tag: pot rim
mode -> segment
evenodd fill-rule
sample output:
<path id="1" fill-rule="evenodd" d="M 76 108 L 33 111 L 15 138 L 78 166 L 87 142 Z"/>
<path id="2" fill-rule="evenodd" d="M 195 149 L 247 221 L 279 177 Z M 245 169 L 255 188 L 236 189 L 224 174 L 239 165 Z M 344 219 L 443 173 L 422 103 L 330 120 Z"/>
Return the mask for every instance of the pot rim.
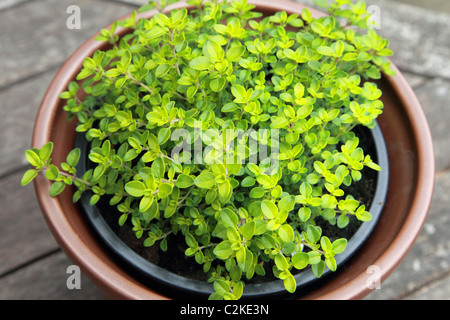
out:
<path id="1" fill-rule="evenodd" d="M 435 169 L 433 145 L 431 135 L 425 115 L 418 100 L 409 84 L 396 66 L 392 64 L 392 68 L 396 71 L 397 76 L 388 76 L 384 78 L 395 91 L 403 104 L 407 106 L 404 110 L 411 127 L 418 157 L 417 180 L 414 200 L 398 235 L 385 253 L 378 257 L 374 264 L 381 268 L 381 281 L 385 280 L 407 254 L 421 230 L 426 218 L 426 214 L 430 206 L 434 185 L 434 177 Z M 105 289 L 114 291 L 120 297 L 126 299 L 168 299 L 145 286 L 132 281 L 127 275 L 119 273 L 92 252 L 88 246 L 81 240 L 63 212 L 61 198 L 49 198 L 48 191 L 51 183 L 39 175 L 34 182 L 37 197 L 47 223 L 57 241 L 72 261 L 76 261 L 82 269 L 96 284 Z M 52 124 L 55 120 L 60 100 L 59 94 L 66 90 L 69 83 L 79 71 L 86 56 L 90 56 L 103 45 L 93 39 L 101 32 L 98 31 L 79 47 L 68 59 L 56 74 L 44 96 L 36 117 L 32 141 L 32 147 L 39 148 L 51 139 L 52 132 Z M 363 297 L 371 291 L 366 285 L 367 274 L 361 274 L 351 279 L 339 289 L 308 295 L 304 298 L 335 299 L 358 299 Z M 255 4 L 259 10 L 268 11 L 275 11 L 300 12 L 304 8 L 308 8 L 314 16 L 323 16 L 327 14 L 304 5 L 284 0 L 280 0 L 275 3 L 259 0 L 249 0 L 249 4 Z M 187 6 L 183 1 L 168 7 L 166 11 Z M 138 14 L 137 19 L 155 14 L 156 10 Z M 118 26 L 115 34 L 124 34 L 126 29 Z M 127 19 L 131 13 L 119 19 Z M 109 28 L 112 23 L 105 27 Z"/>

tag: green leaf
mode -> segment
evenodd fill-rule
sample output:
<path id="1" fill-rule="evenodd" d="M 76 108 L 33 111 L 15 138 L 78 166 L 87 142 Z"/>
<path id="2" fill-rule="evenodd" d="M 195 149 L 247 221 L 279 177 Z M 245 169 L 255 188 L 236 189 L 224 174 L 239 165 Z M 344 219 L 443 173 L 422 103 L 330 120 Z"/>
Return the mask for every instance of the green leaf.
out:
<path id="1" fill-rule="evenodd" d="M 75 167 L 78 163 L 80 158 L 81 152 L 82 151 L 78 148 L 74 149 L 75 150 L 70 151 L 66 158 L 66 160 L 67 164 L 73 167 Z"/>
<path id="2" fill-rule="evenodd" d="M 312 265 L 313 265 L 317 264 L 321 262 L 321 253 L 320 253 L 316 251 L 310 251 L 306 254 L 308 254 L 309 261 L 308 263 Z"/>
<path id="3" fill-rule="evenodd" d="M 122 214 L 119 218 L 118 222 L 119 226 L 123 226 L 125 223 L 128 217 L 128 214 L 124 213 L 125 214 Z"/>
<path id="4" fill-rule="evenodd" d="M 309 241 L 313 243 L 317 243 L 320 240 L 321 232 L 319 228 L 311 225 L 307 227 L 307 234 Z"/>
<path id="5" fill-rule="evenodd" d="M 221 108 L 221 111 L 227 113 L 235 111 L 235 110 L 239 109 L 239 106 L 236 104 L 232 102 L 230 102 L 226 104 Z"/>
<path id="6" fill-rule="evenodd" d="M 169 65 L 165 64 L 161 64 L 156 68 L 155 73 L 156 77 L 160 78 L 166 75 L 170 69 L 171 67 Z"/>
<path id="7" fill-rule="evenodd" d="M 264 234 L 267 228 L 267 221 L 266 221 L 262 219 L 259 219 L 255 221 L 255 230 L 254 235 L 259 235 Z"/>
<path id="8" fill-rule="evenodd" d="M 242 228 L 242 233 L 244 237 L 246 240 L 250 240 L 253 236 L 255 232 L 256 227 L 256 223 L 253 221 L 249 221 L 251 222 L 247 222 Z"/>
<path id="9" fill-rule="evenodd" d="M 83 66 L 86 68 L 91 69 L 95 69 L 96 67 L 96 62 L 90 57 L 86 57 L 84 61 L 83 62 Z"/>
<path id="10" fill-rule="evenodd" d="M 150 247 L 154 245 L 157 239 L 157 238 L 153 233 L 149 233 L 149 237 L 145 239 L 144 243 L 142 244 L 146 247 Z"/>
<path id="11" fill-rule="evenodd" d="M 131 62 L 132 58 L 132 54 L 131 54 L 130 50 L 125 50 L 122 55 L 121 58 L 120 62 L 123 68 L 123 70 L 127 70 L 128 67 Z"/>
<path id="12" fill-rule="evenodd" d="M 298 215 L 301 221 L 305 222 L 310 219 L 311 213 L 311 209 L 307 207 L 301 207 L 298 212 Z"/>
<path id="13" fill-rule="evenodd" d="M 377 164 L 373 162 L 372 162 L 365 163 L 366 166 L 376 171 L 382 171 L 381 165 L 380 167 L 378 164 Z"/>
<path id="14" fill-rule="evenodd" d="M 236 282 L 233 287 L 233 293 L 237 299 L 240 299 L 242 297 L 244 289 L 244 283 L 241 281 L 237 282 Z"/>
<path id="15" fill-rule="evenodd" d="M 90 200 L 89 204 L 90 202 L 90 206 L 94 206 L 100 199 L 100 196 L 97 194 L 95 194 L 91 196 Z"/>
<path id="16" fill-rule="evenodd" d="M 247 92 L 245 88 L 243 86 L 239 85 L 235 85 L 231 87 L 231 91 L 234 97 L 235 97 L 239 100 L 245 100 L 247 96 Z"/>
<path id="17" fill-rule="evenodd" d="M 256 199 L 263 197 L 265 193 L 264 189 L 260 187 L 254 187 L 250 192 L 250 197 Z"/>
<path id="18" fill-rule="evenodd" d="M 210 58 L 203 56 L 199 56 L 201 57 L 194 58 L 194 59 L 190 61 L 189 66 L 194 69 L 199 71 L 206 70 L 210 69 L 212 65 Z"/>
<path id="19" fill-rule="evenodd" d="M 139 210 L 140 212 L 144 212 L 148 210 L 152 204 L 154 199 L 153 200 L 153 196 L 143 196 L 139 204 Z"/>
<path id="20" fill-rule="evenodd" d="M 234 46 L 228 49 L 227 54 L 226 52 L 227 60 L 228 60 L 232 62 L 238 61 L 246 50 L 245 46 L 241 45 L 237 45 L 239 46 Z"/>
<path id="21" fill-rule="evenodd" d="M 237 224 L 238 224 L 239 220 L 238 216 L 232 210 L 228 208 L 224 208 L 221 212 L 221 218 L 223 225 L 227 228 L 236 228 Z"/>
<path id="22" fill-rule="evenodd" d="M 241 269 L 241 270 L 245 271 L 246 259 L 246 253 L 247 255 L 246 248 L 244 247 L 240 247 L 238 251 L 236 253 L 236 261 L 237 261 L 239 266 Z"/>
<path id="23" fill-rule="evenodd" d="M 49 192 L 49 193 L 51 197 L 54 197 L 58 195 L 64 190 L 66 185 L 65 184 L 65 183 L 60 181 L 58 182 L 54 182 L 51 186 Z"/>
<path id="24" fill-rule="evenodd" d="M 303 182 L 300 187 L 299 189 L 301 194 L 307 197 L 309 197 L 310 196 L 312 192 L 312 188 L 310 184 L 306 182 Z"/>
<path id="25" fill-rule="evenodd" d="M 229 282 L 225 280 L 221 279 L 217 279 L 216 281 L 215 279 L 213 286 L 215 290 L 218 294 L 222 295 L 229 292 L 231 288 Z"/>
<path id="26" fill-rule="evenodd" d="M 323 55 L 329 56 L 333 56 L 334 54 L 334 52 L 331 47 L 323 46 L 321 46 L 317 48 L 317 52 Z"/>
<path id="27" fill-rule="evenodd" d="M 85 68 L 84 67 L 78 75 L 77 74 L 76 80 L 82 80 L 92 75 L 95 71 L 95 69 Z"/>
<path id="28" fill-rule="evenodd" d="M 292 227 L 288 224 L 283 224 L 278 230 L 278 234 L 283 241 L 284 242 L 286 243 L 294 241 L 294 231 Z"/>
<path id="29" fill-rule="evenodd" d="M 218 185 L 218 191 L 219 199 L 222 205 L 224 205 L 229 202 L 230 198 L 231 200 L 232 192 L 233 190 L 229 181 L 227 180 Z"/>
<path id="30" fill-rule="evenodd" d="M 308 62 L 308 66 L 313 70 L 318 71 L 316 70 L 320 70 L 321 66 L 322 66 L 320 62 L 312 60 Z"/>
<path id="31" fill-rule="evenodd" d="M 234 251 L 231 247 L 231 242 L 227 240 L 220 242 L 214 249 L 213 252 L 219 259 L 224 260 L 228 259 L 233 253 Z"/>
<path id="32" fill-rule="evenodd" d="M 38 173 L 37 171 L 33 169 L 28 169 L 24 174 L 21 180 L 21 185 L 24 186 L 28 184 L 36 177 Z"/>
<path id="33" fill-rule="evenodd" d="M 196 252 L 196 248 L 187 248 L 185 252 L 186 257 L 187 256 L 191 256 L 195 254 Z"/>
<path id="34" fill-rule="evenodd" d="M 122 71 L 116 68 L 112 68 L 114 69 L 110 69 L 105 72 L 105 75 L 106 77 L 115 78 L 122 74 Z"/>
<path id="35" fill-rule="evenodd" d="M 345 249 L 347 245 L 347 239 L 343 238 L 336 240 L 332 243 L 332 249 L 335 254 L 339 254 L 343 252 Z"/>
<path id="36" fill-rule="evenodd" d="M 170 128 L 168 128 L 164 127 L 160 129 L 158 133 L 158 141 L 159 145 L 162 145 L 169 140 L 171 133 L 171 132 Z"/>
<path id="37" fill-rule="evenodd" d="M 344 44 L 342 40 L 340 40 L 333 44 L 334 54 L 335 57 L 341 57 L 343 53 L 345 48 Z"/>
<path id="38" fill-rule="evenodd" d="M 358 55 L 359 54 L 355 53 L 349 52 L 351 53 L 347 53 L 343 56 L 342 60 L 345 61 L 353 61 L 358 59 Z"/>
<path id="39" fill-rule="evenodd" d="M 219 61 L 223 59 L 224 53 L 223 49 L 222 48 L 217 42 L 213 41 L 207 41 L 204 47 L 204 54 L 210 57 L 215 61 Z"/>
<path id="40" fill-rule="evenodd" d="M 47 161 L 50 157 L 52 153 L 53 148 L 53 144 L 52 142 L 48 142 L 44 146 L 43 145 L 39 151 L 39 156 L 42 161 Z"/>
<path id="41" fill-rule="evenodd" d="M 228 229 L 227 227 L 227 236 L 228 240 L 232 242 L 233 246 L 232 247 L 233 249 L 237 249 L 234 247 L 237 243 L 238 246 L 240 246 L 241 237 L 237 230 L 233 227 L 229 227 Z"/>
<path id="42" fill-rule="evenodd" d="M 328 268 L 332 271 L 336 271 L 337 267 L 337 265 L 336 261 L 334 257 L 329 257 L 325 258 L 325 263 Z"/>
<path id="43" fill-rule="evenodd" d="M 304 269 L 309 263 L 309 256 L 308 254 L 303 252 L 298 252 L 300 253 L 296 253 L 292 258 L 292 263 L 295 268 L 299 270 Z"/>
<path id="44" fill-rule="evenodd" d="M 328 237 L 324 236 L 323 236 L 320 241 L 323 251 L 328 252 L 332 252 L 332 245 Z"/>
<path id="45" fill-rule="evenodd" d="M 182 189 L 187 188 L 193 185 L 194 183 L 194 179 L 191 177 L 185 174 L 179 174 L 177 178 L 176 185 L 177 187 Z"/>
<path id="46" fill-rule="evenodd" d="M 220 92 L 224 87 L 226 83 L 226 79 L 224 78 L 215 78 L 217 79 L 213 79 L 210 83 L 210 88 L 215 92 Z M 224 111 L 222 112 L 226 112 L 228 111 Z"/>
<path id="47" fill-rule="evenodd" d="M 266 274 L 265 270 L 263 266 L 259 264 L 258 263 L 255 267 L 255 273 L 261 276 L 265 276 Z"/>
<path id="48" fill-rule="evenodd" d="M 349 223 L 350 222 L 349 218 L 345 215 L 340 215 L 337 220 L 337 224 L 338 228 L 342 229 L 346 227 Z"/>
<path id="49" fill-rule="evenodd" d="M 43 164 L 43 162 L 40 158 L 38 154 L 33 150 L 26 150 L 25 153 L 26 160 L 33 166 L 40 168 Z"/>
<path id="50" fill-rule="evenodd" d="M 161 199 L 168 197 L 172 192 L 173 188 L 171 184 L 165 183 L 161 183 L 158 188 L 159 190 L 158 194 Z"/>
<path id="51" fill-rule="evenodd" d="M 365 210 L 365 206 L 363 204 L 356 212 L 356 216 L 359 221 L 368 222 L 366 221 L 371 221 L 373 217 L 372 216 L 369 212 Z"/>
<path id="52" fill-rule="evenodd" d="M 271 201 L 267 200 L 263 200 L 261 203 L 261 209 L 264 216 L 269 219 L 274 219 L 278 214 L 278 209 L 276 205 Z"/>
<path id="53" fill-rule="evenodd" d="M 162 157 L 157 157 L 153 162 L 151 166 L 151 170 L 155 178 L 163 178 L 165 173 L 165 168 L 166 168 L 164 160 L 163 161 Z"/>
<path id="54" fill-rule="evenodd" d="M 216 186 L 216 183 L 214 174 L 211 172 L 206 171 L 206 172 L 201 173 L 194 181 L 195 185 L 199 187 L 200 188 L 207 189 L 211 189 Z"/>
<path id="55" fill-rule="evenodd" d="M 320 261 L 320 262 L 311 266 L 313 273 L 316 277 L 316 278 L 320 278 L 322 275 L 325 269 L 325 263 L 322 261 Z"/>
<path id="56" fill-rule="evenodd" d="M 146 188 L 144 184 L 142 182 L 138 181 L 129 181 L 125 186 L 125 191 L 129 194 L 134 197 L 142 197 Z"/>
<path id="57" fill-rule="evenodd" d="M 134 149 L 130 149 L 125 155 L 123 159 L 125 161 L 131 161 L 135 159 L 139 154 L 139 152 L 138 152 Z"/>
<path id="58" fill-rule="evenodd" d="M 262 185 L 263 188 L 267 189 L 272 188 L 273 184 L 273 183 L 271 179 L 268 175 L 262 174 L 258 176 L 257 175 L 257 180 L 260 185 Z"/>
<path id="59" fill-rule="evenodd" d="M 244 178 L 241 183 L 241 186 L 246 187 L 250 187 L 254 185 L 256 181 L 255 180 L 253 177 L 249 176 L 248 176 Z"/>
<path id="60" fill-rule="evenodd" d="M 215 24 L 213 27 L 217 33 L 218 32 L 220 34 L 225 34 L 227 31 L 227 27 L 225 25 L 219 24 Z"/>
<path id="61" fill-rule="evenodd" d="M 289 212 L 294 209 L 295 203 L 295 196 L 285 196 L 287 197 L 283 197 L 278 203 L 278 207 L 279 211 L 285 210 Z"/>
<path id="62" fill-rule="evenodd" d="M 284 286 L 286 290 L 290 293 L 294 293 L 296 290 L 296 281 L 293 275 L 289 274 L 284 280 Z"/>
<path id="63" fill-rule="evenodd" d="M 280 253 L 278 253 L 275 257 L 275 263 L 277 267 L 280 271 L 286 270 L 289 268 L 289 264 L 285 257 Z"/>

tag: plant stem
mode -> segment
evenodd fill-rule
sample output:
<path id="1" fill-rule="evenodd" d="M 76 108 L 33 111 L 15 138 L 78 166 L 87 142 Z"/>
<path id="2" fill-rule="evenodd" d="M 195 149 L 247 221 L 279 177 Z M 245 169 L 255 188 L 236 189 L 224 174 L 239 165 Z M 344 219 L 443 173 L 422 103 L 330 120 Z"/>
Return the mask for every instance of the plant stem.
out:
<path id="1" fill-rule="evenodd" d="M 325 252 L 321 250 L 317 249 L 316 249 L 311 245 L 305 241 L 302 240 L 301 243 L 303 245 L 322 254 L 326 253 Z"/>
<path id="2" fill-rule="evenodd" d="M 180 205 L 186 200 L 190 193 L 193 188 L 194 187 L 191 187 L 186 194 L 178 203 L 178 205 Z"/>
<path id="3" fill-rule="evenodd" d="M 140 81 L 134 78 L 131 74 L 127 73 L 126 72 L 126 76 L 135 83 L 139 85 L 145 89 L 152 94 L 154 94 L 154 91 L 150 88 Z"/>
<path id="4" fill-rule="evenodd" d="M 175 46 L 172 45 L 172 43 L 170 43 L 171 49 L 172 47 L 172 52 L 174 59 L 177 59 L 176 51 L 175 50 Z M 175 65 L 178 75 L 182 75 L 181 74 L 179 67 L 179 62 L 178 59 Z M 174 31 L 172 28 L 170 35 L 170 41 L 173 42 L 174 38 Z"/>
<path id="5" fill-rule="evenodd" d="M 70 177 L 73 180 L 75 180 L 85 185 L 86 187 L 91 188 L 94 186 L 90 183 L 72 174 L 71 174 L 58 170 L 58 173 L 62 176 L 66 177 Z M 49 170 L 50 168 L 46 166 L 42 167 L 42 170 Z"/>

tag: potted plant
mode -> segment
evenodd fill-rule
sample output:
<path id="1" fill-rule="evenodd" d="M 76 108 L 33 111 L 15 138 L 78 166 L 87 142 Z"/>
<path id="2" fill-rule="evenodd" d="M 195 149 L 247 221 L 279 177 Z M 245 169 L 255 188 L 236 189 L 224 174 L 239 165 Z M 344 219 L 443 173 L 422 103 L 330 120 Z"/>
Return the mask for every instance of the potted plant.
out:
<path id="1" fill-rule="evenodd" d="M 131 229 L 142 248 L 179 249 L 206 273 L 210 298 L 237 299 L 245 295 L 248 279 L 273 275 L 287 292 L 330 298 L 340 286 L 342 298 L 360 297 L 369 291 L 357 279 L 367 279 L 364 268 L 377 263 L 385 278 L 409 249 L 418 233 L 430 203 L 432 186 L 432 153 L 428 129 L 419 105 L 402 77 L 385 57 L 391 55 L 387 41 L 371 30 L 360 32 L 368 20 L 363 2 L 345 7 L 350 1 L 339 1 L 329 5 L 329 16 L 287 1 L 273 6 L 265 2 L 233 1 L 229 3 L 193 1 L 168 7 L 164 13 L 154 11 L 135 13 L 103 30 L 81 47 L 64 65 L 47 92 L 36 121 L 33 147 L 24 154 L 34 168 L 25 173 L 22 183 L 27 184 L 34 179 L 39 199 L 49 225 L 63 248 L 101 286 L 120 298 L 158 298 L 182 294 L 169 288 L 180 276 L 165 272 L 153 277 L 149 286 L 139 273 L 130 272 L 97 238 L 98 234 L 91 231 L 92 223 L 102 235 L 98 222 L 120 230 Z M 352 234 L 341 237 L 328 231 L 344 230 L 353 223 L 373 220 L 370 203 L 378 207 L 381 216 L 366 234 L 367 238 L 342 272 L 336 265 Z M 357 190 L 364 167 L 374 171 L 389 172 L 389 193 L 373 200 L 374 194 L 365 199 Z M 383 161 L 383 138 L 373 154 L 385 166 L 381 168 L 359 142 L 368 134 L 357 130 L 362 126 L 381 131 L 386 141 L 389 161 Z M 294 271 L 308 269 L 318 279 L 328 270 L 337 271 L 312 291 L 297 290 L 297 277 Z M 204 282 L 187 281 L 185 291 L 204 293 Z M 133 262 L 137 268 L 160 272 L 160 266 L 139 268 L 140 262 Z M 416 154 L 410 157 L 399 146 L 399 139 L 407 139 L 401 146 Z M 378 177 L 378 186 L 388 181 L 385 175 Z M 358 271 L 348 280 L 347 270 Z M 259 292 L 264 284 L 252 284 Z M 69 116 L 69 125 L 60 120 Z M 82 211 L 73 202 L 81 202 Z"/>

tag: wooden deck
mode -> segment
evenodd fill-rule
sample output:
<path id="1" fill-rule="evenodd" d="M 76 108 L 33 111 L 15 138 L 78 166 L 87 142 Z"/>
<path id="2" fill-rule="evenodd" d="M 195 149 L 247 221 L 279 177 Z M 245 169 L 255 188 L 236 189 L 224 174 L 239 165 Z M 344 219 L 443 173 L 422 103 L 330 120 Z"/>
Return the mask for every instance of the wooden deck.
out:
<path id="1" fill-rule="evenodd" d="M 30 145 L 34 120 L 41 100 L 47 87 L 60 66 L 71 53 L 98 29 L 136 8 L 136 3 L 146 3 L 138 0 L 77 0 L 73 1 L 51 0 L 1 0 L 0 8 L 0 153 L 0 299 L 22 300 L 27 299 L 102 299 L 101 293 L 86 277 L 82 277 L 81 290 L 68 290 L 66 283 L 68 277 L 67 268 L 72 263 L 59 248 L 44 222 L 32 185 L 21 187 L 20 180 L 27 167 L 23 153 Z M 375 0 L 370 2 L 381 7 L 382 25 L 380 32 L 392 40 L 392 47 L 397 53 L 393 60 L 406 75 L 422 103 L 430 124 L 435 143 L 437 166 L 435 195 L 429 217 L 420 236 L 411 251 L 395 272 L 376 290 L 365 299 L 371 300 L 392 299 L 450 299 L 450 217 L 449 213 L 450 197 L 450 143 L 447 129 L 450 118 L 450 109 L 447 104 L 450 97 L 450 42 L 450 14 L 406 6 L 384 0 Z M 75 3 L 81 10 L 81 29 L 68 30 L 66 23 L 69 16 L 65 9 Z M 303 3 L 311 3 L 310 0 L 298 0 Z"/>

